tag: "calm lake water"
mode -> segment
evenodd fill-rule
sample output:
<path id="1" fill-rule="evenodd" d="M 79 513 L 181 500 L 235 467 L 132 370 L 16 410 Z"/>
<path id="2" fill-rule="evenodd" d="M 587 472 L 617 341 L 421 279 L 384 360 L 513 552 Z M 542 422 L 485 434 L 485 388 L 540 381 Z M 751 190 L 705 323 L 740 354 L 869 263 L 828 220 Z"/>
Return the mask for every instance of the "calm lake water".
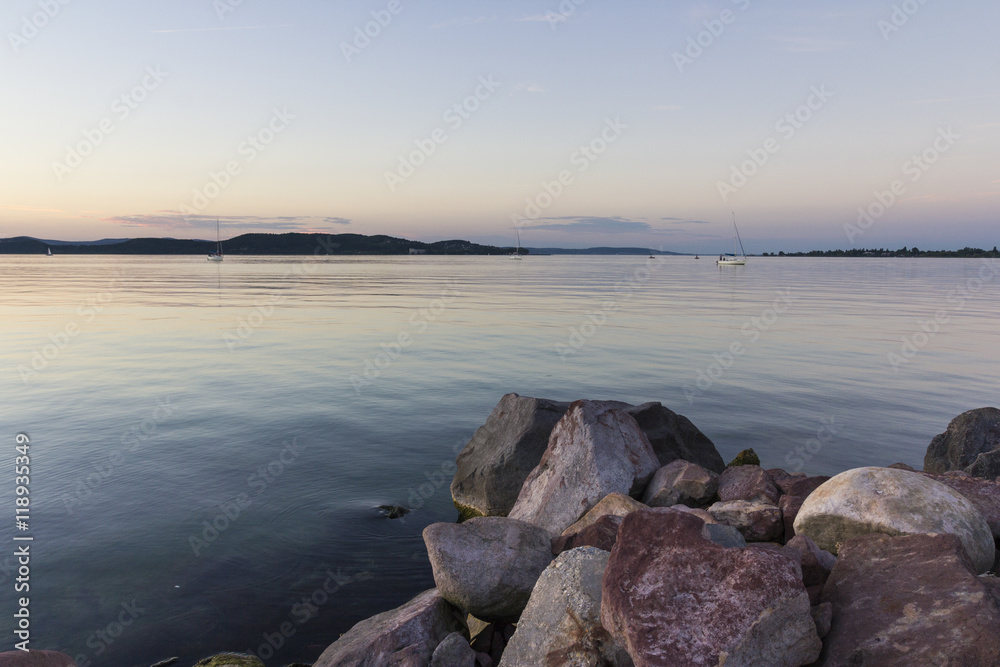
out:
<path id="1" fill-rule="evenodd" d="M 219 650 L 256 651 L 271 665 L 310 661 L 358 620 L 401 604 L 433 583 L 420 534 L 426 524 L 455 520 L 445 468 L 505 392 L 559 399 L 657 400 L 694 421 L 727 459 L 753 446 L 766 466 L 830 475 L 850 467 L 905 462 L 919 467 L 928 442 L 963 410 L 999 404 L 998 260 L 753 258 L 747 267 L 716 268 L 712 257 L 529 257 L 519 263 L 496 257 L 228 258 L 220 266 L 198 257 L 2 256 L 0 416 L 7 460 L 13 460 L 17 432 L 31 438 L 31 647 L 62 649 L 84 664 L 132 666 L 180 655 L 184 666 Z M 9 464 L 0 491 L 5 521 L 0 565 L 2 650 L 13 645 L 13 473 Z M 374 507 L 384 502 L 415 506 L 403 520 L 384 520 Z"/>

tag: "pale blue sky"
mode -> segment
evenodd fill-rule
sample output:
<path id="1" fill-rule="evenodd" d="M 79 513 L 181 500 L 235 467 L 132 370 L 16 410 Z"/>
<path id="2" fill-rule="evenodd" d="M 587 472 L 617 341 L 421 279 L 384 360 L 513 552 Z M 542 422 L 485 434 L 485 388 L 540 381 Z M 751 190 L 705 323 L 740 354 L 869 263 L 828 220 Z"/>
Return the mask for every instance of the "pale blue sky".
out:
<path id="1" fill-rule="evenodd" d="M 10 1 L 0 11 L 0 113 L 0 234 L 83 240 L 141 236 L 212 237 L 215 218 L 222 218 L 224 238 L 249 231 L 310 230 L 513 243 L 513 217 L 518 217 L 525 246 L 637 245 L 683 251 L 719 252 L 735 209 L 747 252 L 866 246 L 941 248 L 996 245 L 1000 196 L 1000 49 L 996 37 L 1000 6 L 987 0 L 829 3 L 749 0 L 700 2 L 510 1 L 337 2 L 256 0 Z M 372 11 L 392 19 L 348 60 L 342 50 L 373 18 Z M 435 150 L 410 174 L 404 165 L 419 141 Z M 704 47 L 685 63 L 676 59 L 699 37 Z M 907 161 L 924 152 L 935 162 L 923 169 Z M 469 98 L 465 117 L 449 110 Z M 875 214 L 859 226 L 859 206 Z M 577 152 L 593 141 L 600 155 Z M 802 121 L 778 123 L 797 111 Z"/>

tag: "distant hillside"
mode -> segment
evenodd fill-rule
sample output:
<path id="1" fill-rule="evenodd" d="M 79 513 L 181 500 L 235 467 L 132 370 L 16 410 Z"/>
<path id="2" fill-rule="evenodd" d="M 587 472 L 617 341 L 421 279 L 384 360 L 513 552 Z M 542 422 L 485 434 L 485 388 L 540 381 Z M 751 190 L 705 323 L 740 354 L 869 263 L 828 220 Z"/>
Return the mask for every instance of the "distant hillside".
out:
<path id="1" fill-rule="evenodd" d="M 230 255 L 401 255 L 413 252 L 430 255 L 499 255 L 513 253 L 515 249 L 481 245 L 461 240 L 453 240 L 425 243 L 382 235 L 368 236 L 357 234 L 305 234 L 301 233 L 269 234 L 245 234 L 222 242 L 224 253 Z M 215 242 L 209 241 L 160 238 L 141 238 L 105 243 L 46 242 L 28 236 L 0 240 L 0 254 L 44 254 L 50 245 L 56 254 L 84 254 L 189 255 L 205 254 L 215 249 Z"/>

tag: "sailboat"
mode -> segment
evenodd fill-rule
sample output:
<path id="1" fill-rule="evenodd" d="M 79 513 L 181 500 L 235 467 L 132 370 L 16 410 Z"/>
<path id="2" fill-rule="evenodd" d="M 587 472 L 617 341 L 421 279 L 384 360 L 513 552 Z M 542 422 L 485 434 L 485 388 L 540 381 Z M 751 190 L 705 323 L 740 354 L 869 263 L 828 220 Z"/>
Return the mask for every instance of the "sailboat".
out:
<path id="1" fill-rule="evenodd" d="M 47 247 L 47 256 L 52 258 L 53 254 L 50 247 Z"/>
<path id="2" fill-rule="evenodd" d="M 735 214 L 733 211 L 734 243 L 734 251 L 733 256 L 721 255 L 717 261 L 717 265 L 722 266 L 744 266 L 747 262 L 747 257 L 743 249 L 741 240 L 739 236 L 735 220 Z M 741 252 L 737 255 L 737 248 Z"/>
<path id="3" fill-rule="evenodd" d="M 217 250 L 209 253 L 207 257 L 208 261 L 220 262 L 223 261 L 223 253 L 221 243 L 221 239 L 219 229 L 219 221 L 217 218 Z"/>
<path id="4" fill-rule="evenodd" d="M 521 260 L 522 256 L 520 247 L 519 230 L 517 226 L 515 226 L 515 230 L 517 242 L 517 247 L 515 253 L 509 256 L 510 259 L 515 260 Z"/>

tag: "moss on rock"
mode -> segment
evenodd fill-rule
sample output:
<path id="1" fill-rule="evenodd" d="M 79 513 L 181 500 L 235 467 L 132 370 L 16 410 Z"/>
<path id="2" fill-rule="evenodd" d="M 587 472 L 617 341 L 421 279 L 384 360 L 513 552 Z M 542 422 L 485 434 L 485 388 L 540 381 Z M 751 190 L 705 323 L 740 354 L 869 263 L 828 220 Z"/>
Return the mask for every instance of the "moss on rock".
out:
<path id="1" fill-rule="evenodd" d="M 264 663 L 258 658 L 252 655 L 236 653 L 221 653 L 197 662 L 194 667 L 265 667 Z"/>
<path id="2" fill-rule="evenodd" d="M 752 448 L 751 448 L 740 451 L 737 455 L 727 466 L 727 468 L 748 465 L 753 465 L 760 466 L 760 461 L 758 456 Z"/>
<path id="3" fill-rule="evenodd" d="M 453 503 L 460 515 L 459 522 L 462 522 L 469 519 L 477 517 L 486 516 L 485 514 L 476 508 L 463 504 L 453 498 Z"/>

